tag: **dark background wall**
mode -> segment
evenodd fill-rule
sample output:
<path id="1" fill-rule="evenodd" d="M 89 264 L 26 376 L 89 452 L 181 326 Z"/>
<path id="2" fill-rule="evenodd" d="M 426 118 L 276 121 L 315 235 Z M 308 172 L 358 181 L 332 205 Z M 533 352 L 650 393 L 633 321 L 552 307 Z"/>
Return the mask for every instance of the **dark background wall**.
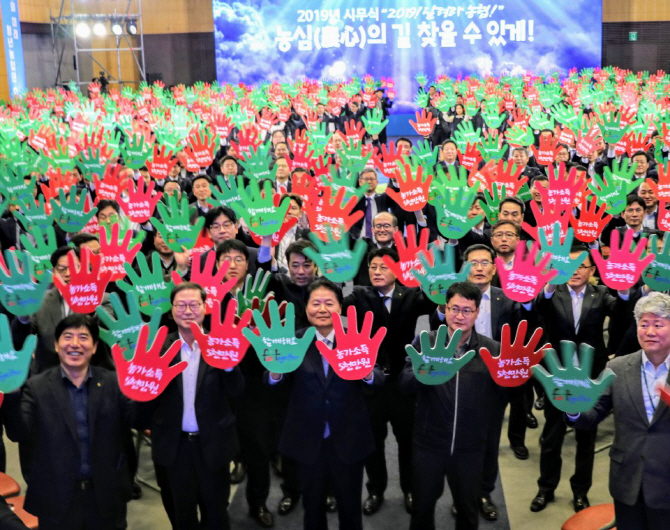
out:
<path id="1" fill-rule="evenodd" d="M 603 44 L 602 59 L 603 65 L 612 65 L 635 71 L 647 70 L 651 72 L 655 72 L 660 69 L 670 72 L 670 22 L 621 22 L 603 23 Z M 629 37 L 629 32 L 637 32 L 637 41 L 630 42 Z"/>

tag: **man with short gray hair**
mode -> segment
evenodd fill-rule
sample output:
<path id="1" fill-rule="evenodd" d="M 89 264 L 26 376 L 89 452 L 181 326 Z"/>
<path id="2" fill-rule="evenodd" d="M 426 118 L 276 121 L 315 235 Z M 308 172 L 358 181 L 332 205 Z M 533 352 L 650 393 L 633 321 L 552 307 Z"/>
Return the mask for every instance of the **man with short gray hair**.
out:
<path id="1" fill-rule="evenodd" d="M 614 501 L 617 526 L 620 530 L 648 530 L 666 528 L 670 519 L 670 421 L 669 406 L 660 399 L 661 389 L 667 384 L 670 365 L 670 295 L 654 292 L 638 300 L 634 310 L 640 351 L 614 359 L 607 364 L 617 376 L 610 388 L 603 394 L 594 409 L 579 415 L 568 415 L 568 422 L 579 428 L 593 428 L 613 410 L 615 426 L 615 434 L 610 454 L 611 459 L 609 488 Z"/>

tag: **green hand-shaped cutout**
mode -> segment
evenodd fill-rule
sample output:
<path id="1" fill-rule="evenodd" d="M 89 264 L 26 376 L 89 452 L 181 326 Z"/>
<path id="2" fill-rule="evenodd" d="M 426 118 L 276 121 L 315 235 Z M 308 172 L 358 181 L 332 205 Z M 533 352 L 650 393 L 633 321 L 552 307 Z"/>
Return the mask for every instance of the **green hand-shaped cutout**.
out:
<path id="1" fill-rule="evenodd" d="M 133 358 L 140 330 L 145 323 L 142 318 L 137 296 L 134 291 L 128 291 L 126 298 L 128 309 L 127 313 L 117 293 L 111 293 L 109 297 L 116 319 L 109 315 L 101 305 L 96 308 L 96 313 L 103 327 L 100 328 L 100 338 L 111 347 L 118 343 L 124 350 L 124 358 L 129 361 Z M 149 340 L 152 341 L 159 328 L 162 314 L 160 307 L 148 306 L 153 310 L 149 323 Z"/>
<path id="2" fill-rule="evenodd" d="M 7 311 L 16 316 L 27 316 L 37 312 L 41 305 L 44 294 L 49 286 L 50 281 L 33 281 L 33 269 L 31 256 L 26 252 L 5 250 L 4 254 L 9 274 L 5 274 L 4 270 L 0 267 L 0 300 Z M 19 268 L 17 261 L 23 265 Z"/>
<path id="3" fill-rule="evenodd" d="M 287 304 L 285 315 L 285 322 L 283 326 L 278 306 L 276 300 L 271 300 L 269 304 L 270 326 L 268 327 L 263 318 L 260 310 L 254 310 L 254 320 L 259 332 L 259 336 L 246 327 L 242 332 L 256 352 L 260 361 L 266 369 L 273 373 L 283 374 L 295 371 L 303 361 L 305 354 L 316 333 L 315 329 L 311 327 L 306 330 L 304 336 L 298 340 L 295 333 L 295 309 L 292 303 Z"/>
<path id="4" fill-rule="evenodd" d="M 97 212 L 97 207 L 93 207 L 88 213 L 84 213 L 86 202 L 87 190 L 84 190 L 78 198 L 76 186 L 72 186 L 67 197 L 63 189 L 58 190 L 60 204 L 53 199 L 51 201 L 52 209 L 55 220 L 64 232 L 77 233 L 84 228 L 88 222 Z"/>
<path id="5" fill-rule="evenodd" d="M 343 148 L 339 151 L 341 158 L 341 167 L 353 174 L 357 174 L 364 169 L 368 161 L 372 156 L 372 150 L 364 156 L 362 153 L 363 143 L 359 142 L 355 146 L 353 141 L 349 143 L 352 145 L 344 145 Z"/>
<path id="6" fill-rule="evenodd" d="M 381 109 L 376 108 L 371 110 L 369 109 L 361 118 L 362 121 L 367 133 L 373 136 L 379 135 L 388 124 L 389 120 L 383 118 L 383 113 Z"/>
<path id="7" fill-rule="evenodd" d="M 27 336 L 20 350 L 15 350 L 13 346 L 13 340 L 8 318 L 6 314 L 0 314 L 0 392 L 5 393 L 12 392 L 20 388 L 26 379 L 32 356 L 37 340 L 36 335 L 32 334 Z"/>
<path id="8" fill-rule="evenodd" d="M 43 231 L 53 226 L 54 216 L 53 210 L 49 215 L 46 211 L 44 195 L 40 195 L 38 204 L 32 197 L 23 199 L 20 203 L 21 208 L 13 212 L 14 217 L 19 221 L 25 230 L 32 231 L 37 228 Z"/>
<path id="9" fill-rule="evenodd" d="M 620 167 L 614 168 L 615 161 L 613 164 L 613 168 L 616 173 L 606 167 L 605 170 L 605 180 L 596 173 L 592 176 L 592 181 L 588 183 L 588 187 L 594 194 L 599 204 L 605 204 L 607 213 L 613 215 L 617 215 L 625 210 L 627 195 L 639 185 L 634 181 L 627 181 L 624 177 L 628 174 L 625 170 L 617 171 Z"/>
<path id="10" fill-rule="evenodd" d="M 139 275 L 128 262 L 123 264 L 126 272 L 126 277 L 131 283 L 121 280 L 116 282 L 118 287 L 126 293 L 134 292 L 138 294 L 139 311 L 143 314 L 152 317 L 155 309 L 159 308 L 162 314 L 171 309 L 170 295 L 174 285 L 172 280 L 165 282 L 160 258 L 157 253 L 153 253 L 151 269 L 144 254 L 138 253 L 136 257 L 136 262 L 139 269 Z"/>
<path id="11" fill-rule="evenodd" d="M 483 216 L 479 215 L 468 220 L 468 213 L 472 205 L 476 198 L 477 193 L 476 189 L 466 188 L 455 190 L 448 190 L 442 187 L 439 194 L 432 203 L 436 207 L 437 219 L 437 226 L 439 231 L 442 236 L 448 239 L 459 239 L 466 235 L 472 228 L 482 221 Z M 436 187 L 440 189 L 440 183 Z"/>
<path id="12" fill-rule="evenodd" d="M 507 150 L 507 145 L 499 143 L 498 137 L 489 134 L 488 138 L 484 139 L 479 149 L 482 157 L 485 162 L 493 160 L 497 162 L 503 158 Z"/>
<path id="13" fill-rule="evenodd" d="M 309 237 L 316 246 L 316 250 L 309 248 L 304 249 L 305 256 L 314 262 L 328 279 L 334 282 L 345 282 L 353 279 L 357 274 L 362 261 L 367 251 L 367 244 L 361 239 L 357 240 L 353 248 L 350 248 L 349 236 L 342 227 L 340 232 L 344 235 L 338 240 L 333 237 L 331 227 L 327 226 L 326 231 L 328 242 L 323 242 L 315 233 L 310 233 Z"/>
<path id="14" fill-rule="evenodd" d="M 248 187 L 249 193 L 242 188 L 242 180 L 238 177 L 238 185 L 243 207 L 233 203 L 232 206 L 238 216 L 245 219 L 250 230 L 258 235 L 263 236 L 271 235 L 279 231 L 282 225 L 287 211 L 290 205 L 290 197 L 284 197 L 279 206 L 275 207 L 271 184 L 267 179 L 263 184 L 263 195 L 258 184 L 252 181 Z"/>
<path id="15" fill-rule="evenodd" d="M 237 294 L 238 310 L 238 315 L 242 315 L 247 309 L 253 309 L 253 301 L 256 297 L 262 303 L 258 309 L 263 313 L 266 301 L 266 293 L 271 277 L 271 272 L 258 269 L 254 277 L 248 274 L 245 280 L 244 288 L 239 290 Z"/>
<path id="16" fill-rule="evenodd" d="M 257 181 L 271 177 L 271 172 L 269 168 L 271 158 L 269 152 L 270 143 L 250 147 L 250 155 L 240 162 L 244 170 L 244 174 L 250 178 Z M 219 186 L 225 186 L 225 181 L 222 185 L 221 181 Z"/>
<path id="17" fill-rule="evenodd" d="M 429 140 L 425 139 L 418 142 L 414 150 L 413 158 L 416 157 L 420 160 L 421 164 L 430 173 L 437 162 L 439 151 L 439 146 L 432 148 Z M 401 159 L 398 163 L 402 164 Z M 401 171 L 404 168 L 400 167 Z"/>
<path id="18" fill-rule="evenodd" d="M 145 137 L 142 135 L 135 135 L 131 144 L 130 137 L 126 136 L 124 143 L 121 148 L 122 153 L 125 165 L 133 169 L 139 169 L 147 164 L 146 163 L 152 153 L 152 145 L 148 143 L 145 143 Z"/>
<path id="19" fill-rule="evenodd" d="M 430 342 L 430 332 L 423 330 L 420 335 L 421 352 L 417 352 L 413 345 L 406 345 L 405 349 L 412 362 L 413 371 L 418 381 L 426 385 L 439 385 L 447 382 L 466 364 L 475 356 L 475 350 L 471 350 L 458 358 L 454 359 L 462 333 L 462 329 L 456 329 L 447 345 L 448 331 L 447 325 L 442 325 L 438 328 L 434 346 Z"/>
<path id="20" fill-rule="evenodd" d="M 492 187 L 492 193 L 487 190 L 484 191 L 484 201 L 479 199 L 480 206 L 484 212 L 486 217 L 491 225 L 494 225 L 498 219 L 500 203 L 506 198 L 506 186 L 504 185 L 498 187 L 495 183 Z"/>
<path id="21" fill-rule="evenodd" d="M 36 225 L 31 232 L 35 240 L 35 244 L 24 234 L 20 234 L 20 241 L 30 256 L 33 266 L 36 279 L 40 281 L 50 278 L 51 262 L 51 255 L 58 249 L 58 244 L 54 228 L 50 226 L 43 230 Z"/>
<path id="22" fill-rule="evenodd" d="M 652 290 L 659 291 L 667 291 L 670 287 L 670 238 L 666 238 L 663 243 L 663 248 L 661 252 L 656 252 L 658 235 L 652 234 L 649 239 L 649 246 L 656 257 L 644 271 L 642 277 L 645 284 L 649 286 Z"/>
<path id="23" fill-rule="evenodd" d="M 212 195 L 219 205 L 229 208 L 234 209 L 233 205 L 237 204 L 240 209 L 244 207 L 235 177 L 230 176 L 227 182 L 221 175 L 217 179 L 220 188 L 211 186 Z"/>
<path id="24" fill-rule="evenodd" d="M 175 195 L 167 196 L 167 206 L 160 201 L 157 205 L 162 220 L 159 220 L 154 217 L 151 218 L 151 223 L 161 234 L 167 246 L 175 252 L 183 252 L 182 246 L 188 249 L 193 248 L 200 232 L 205 221 L 205 217 L 199 217 L 196 221 L 194 225 L 190 225 L 190 209 L 187 197 L 182 197 L 181 204 Z"/>
<path id="25" fill-rule="evenodd" d="M 576 366 L 574 362 L 574 357 L 577 350 L 576 343 L 569 341 L 561 341 L 561 355 L 563 368 L 559 366 L 556 351 L 552 348 L 545 350 L 544 359 L 548 367 L 548 371 L 540 365 L 533 366 L 532 370 L 535 377 L 542 385 L 551 404 L 559 410 L 571 414 L 586 412 L 594 407 L 600 397 L 613 381 L 615 374 L 611 369 L 605 368 L 596 380 L 591 380 L 590 376 L 593 359 L 594 348 L 582 342 L 579 347 L 579 359 Z"/>
<path id="26" fill-rule="evenodd" d="M 415 270 L 412 272 L 416 280 L 421 284 L 421 288 L 429 299 L 437 304 L 444 305 L 446 302 L 446 292 L 451 284 L 462 281 L 466 281 L 468 276 L 471 265 L 469 262 L 463 264 L 461 271 L 457 273 L 455 269 L 454 246 L 446 244 L 443 252 L 439 250 L 436 245 L 431 245 L 430 249 L 434 257 L 434 262 L 432 266 L 429 264 L 428 260 L 424 254 L 420 254 L 419 258 L 426 272 L 422 274 Z"/>
<path id="27" fill-rule="evenodd" d="M 556 222 L 553 227 L 553 236 L 551 244 L 548 244 L 547 237 L 545 230 L 541 229 L 538 230 L 542 253 L 549 253 L 552 257 L 549 266 L 550 270 L 557 270 L 558 274 L 553 279 L 549 281 L 549 284 L 558 285 L 564 284 L 568 282 L 574 273 L 588 255 L 587 251 L 581 252 L 575 259 L 571 259 L 570 255 L 573 239 L 573 229 L 568 227 L 563 243 L 560 242 L 561 222 Z"/>
<path id="28" fill-rule="evenodd" d="M 320 122 L 322 123 L 317 123 L 314 129 L 308 129 L 306 133 L 313 150 L 317 155 L 324 152 L 333 134 L 328 132 L 328 128 L 326 123 Z"/>

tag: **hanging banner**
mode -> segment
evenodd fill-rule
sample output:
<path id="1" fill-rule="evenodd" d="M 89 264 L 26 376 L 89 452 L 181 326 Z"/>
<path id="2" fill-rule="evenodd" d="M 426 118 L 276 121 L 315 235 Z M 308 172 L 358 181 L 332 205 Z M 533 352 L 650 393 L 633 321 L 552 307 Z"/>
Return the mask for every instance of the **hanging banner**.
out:
<path id="1" fill-rule="evenodd" d="M 25 67 L 17 0 L 0 0 L 0 5 L 3 28 L 4 44 L 10 96 L 14 97 L 22 95 L 26 92 L 26 84 Z"/>

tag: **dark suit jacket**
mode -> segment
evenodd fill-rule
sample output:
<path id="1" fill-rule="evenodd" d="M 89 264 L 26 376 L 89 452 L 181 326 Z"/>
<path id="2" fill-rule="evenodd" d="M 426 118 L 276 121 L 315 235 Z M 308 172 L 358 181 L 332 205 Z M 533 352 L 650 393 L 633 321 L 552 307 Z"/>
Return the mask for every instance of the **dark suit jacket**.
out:
<path id="1" fill-rule="evenodd" d="M 211 367 L 201 357 L 198 371 L 195 404 L 195 410 L 200 436 L 200 443 L 205 463 L 213 468 L 219 469 L 229 463 L 237 447 L 237 440 L 234 429 L 235 419 L 229 404 L 229 398 L 240 396 L 244 388 L 244 380 L 238 366 L 229 372 Z M 183 403 L 183 379 L 180 373 L 167 387 L 163 393 L 154 400 L 146 403 L 136 403 L 139 421 L 142 427 L 151 429 L 152 437 L 152 457 L 157 464 L 165 466 L 172 465 L 176 456 L 182 431 Z M 164 350 L 170 347 L 179 337 L 178 333 L 171 333 L 166 338 Z M 175 358 L 175 363 L 182 359 L 179 353 Z"/>
<path id="2" fill-rule="evenodd" d="M 578 344 L 585 343 L 595 348 L 592 372 L 593 377 L 600 373 L 606 365 L 611 348 L 606 347 L 603 336 L 603 328 L 605 317 L 615 315 L 629 315 L 632 320 L 632 300 L 627 302 L 616 296 L 611 295 L 605 286 L 586 285 L 580 319 L 579 333 L 575 333 L 574 321 L 571 296 L 566 285 L 559 285 L 551 299 L 545 299 L 543 291 L 537 298 L 537 308 L 543 320 L 545 326 L 543 340 L 549 341 L 555 349 L 559 349 L 561 340 L 569 340 Z"/>
<path id="3" fill-rule="evenodd" d="M 420 288 L 409 288 L 396 283 L 391 302 L 391 314 L 385 308 L 382 298 L 374 287 L 355 286 L 352 293 L 344 299 L 343 314 L 349 306 L 355 306 L 357 310 L 357 317 L 359 330 L 363 323 L 366 312 L 371 311 L 374 316 L 372 334 L 374 335 L 380 327 L 386 327 L 387 333 L 381 344 L 378 357 L 378 362 L 392 377 L 396 377 L 403 369 L 406 357 L 405 346 L 411 343 L 415 335 L 415 331 L 418 318 L 423 314 L 428 314 L 435 310 L 436 304 L 426 298 Z"/>
<path id="4" fill-rule="evenodd" d="M 574 424 L 580 428 L 593 428 L 613 410 L 614 412 L 615 432 L 610 454 L 611 463 L 610 468 L 609 489 L 613 499 L 628 505 L 635 504 L 643 487 L 645 504 L 652 509 L 667 509 L 670 496 L 670 457 L 667 450 L 670 445 L 670 413 L 666 404 L 661 400 L 650 423 L 647 417 L 644 404 L 641 368 L 641 351 L 613 359 L 607 364 L 617 376 L 598 402 L 595 408 L 581 415 Z"/>
<path id="5" fill-rule="evenodd" d="M 5 396 L 3 415 L 9 438 L 13 441 L 31 444 L 30 472 L 25 476 L 28 487 L 24 509 L 38 517 L 48 516 L 52 518 L 63 517 L 68 508 L 78 479 L 81 458 L 74 410 L 59 367 L 55 367 L 28 380 L 21 393 L 12 393 Z M 90 433 L 90 452 L 91 474 L 97 506 L 103 516 L 113 515 L 120 503 L 130 499 L 131 476 L 125 452 L 125 437 L 132 422 L 130 401 L 121 394 L 115 373 L 98 367 L 92 367 L 92 378 L 88 383 L 88 417 Z"/>
<path id="6" fill-rule="evenodd" d="M 360 265 L 357 273 L 353 280 L 354 285 L 361 286 L 369 286 L 371 285 L 369 273 L 369 262 L 371 253 L 379 248 L 377 244 L 371 239 L 363 238 L 363 240 L 367 245 L 367 251 Z M 396 250 L 396 246 L 394 242 L 387 248 Z"/>
<path id="7" fill-rule="evenodd" d="M 346 463 L 360 462 L 373 452 L 375 445 L 364 394 L 372 392 L 384 383 L 384 373 L 376 366 L 374 370 L 373 383 L 369 384 L 362 381 L 350 381 L 339 378 L 330 367 L 327 378 L 324 372 L 321 355 L 316 346 L 315 338 L 307 350 L 304 360 L 297 370 L 289 374 L 285 374 L 279 384 L 290 384 L 290 398 L 279 446 L 279 452 L 302 463 L 311 464 L 317 459 L 323 442 L 326 422 L 330 428 L 330 436 L 335 451 L 339 459 Z M 299 330 L 297 336 L 301 338 L 305 330 Z"/>
<path id="8" fill-rule="evenodd" d="M 394 203 L 386 194 L 377 194 L 373 197 L 377 208 L 377 214 L 389 211 L 389 202 Z M 355 239 L 366 236 L 362 232 L 364 221 L 364 216 L 350 228 L 350 236 Z M 365 215 L 366 205 L 366 199 L 364 195 L 358 202 L 352 211 L 352 214 L 358 211 L 362 211 Z"/>
<path id="9" fill-rule="evenodd" d="M 499 343 L 480 335 L 473 328 L 468 350 L 475 349 L 477 353 L 453 378 L 441 385 L 424 385 L 417 380 L 413 371 L 412 363 L 409 357 L 400 376 L 400 383 L 402 390 L 418 394 L 414 420 L 414 443 L 426 450 L 449 454 L 483 452 L 486 446 L 487 434 L 496 417 L 506 402 L 506 391 L 494 382 L 487 367 L 479 354 L 479 348 L 486 347 L 494 357 L 499 355 L 500 347 Z M 431 344 L 435 344 L 436 332 L 430 332 Z M 415 348 L 420 349 L 418 336 L 414 342 Z"/>

